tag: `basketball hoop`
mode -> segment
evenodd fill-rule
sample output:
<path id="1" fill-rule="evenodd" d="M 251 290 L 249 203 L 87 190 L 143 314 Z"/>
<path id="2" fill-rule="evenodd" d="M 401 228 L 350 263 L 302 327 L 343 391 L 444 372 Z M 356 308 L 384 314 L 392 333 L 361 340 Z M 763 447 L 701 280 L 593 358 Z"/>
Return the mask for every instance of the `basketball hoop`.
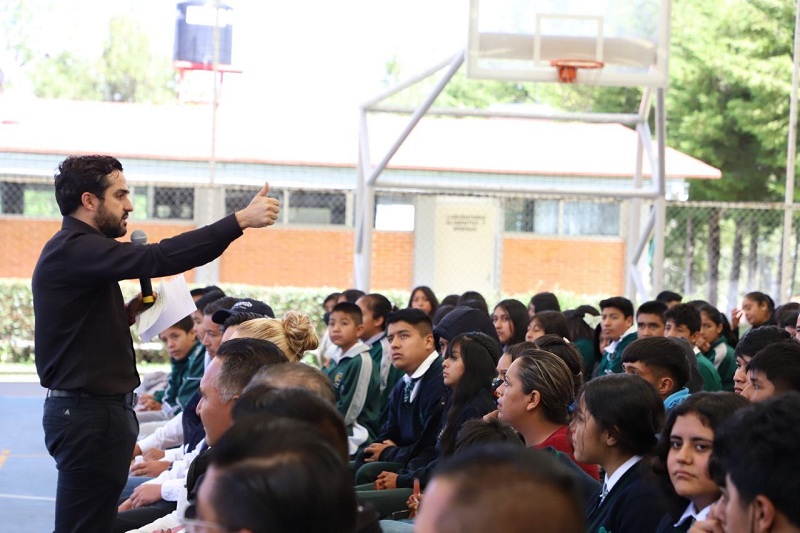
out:
<path id="1" fill-rule="evenodd" d="M 578 69 L 589 69 L 587 70 L 601 69 L 605 66 L 602 61 L 578 59 L 555 59 L 550 62 L 551 66 L 556 67 L 558 76 L 559 82 L 564 83 L 575 83 Z"/>

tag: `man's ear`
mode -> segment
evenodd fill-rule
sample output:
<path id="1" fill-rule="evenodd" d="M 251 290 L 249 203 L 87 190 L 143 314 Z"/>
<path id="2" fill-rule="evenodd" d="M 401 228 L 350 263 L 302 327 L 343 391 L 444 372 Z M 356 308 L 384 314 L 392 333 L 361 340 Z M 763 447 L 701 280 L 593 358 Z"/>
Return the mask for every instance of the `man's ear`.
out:
<path id="1" fill-rule="evenodd" d="M 657 388 L 660 395 L 663 397 L 669 396 L 673 392 L 674 382 L 672 378 L 668 376 L 664 376 L 658 380 L 658 384 Z"/>
<path id="2" fill-rule="evenodd" d="M 753 530 L 756 532 L 768 532 L 773 530 L 778 519 L 778 512 L 769 498 L 763 495 L 757 495 L 751 504 L 753 507 L 754 516 L 753 517 Z"/>
<path id="3" fill-rule="evenodd" d="M 633 325 L 634 321 L 634 316 L 632 315 L 627 317 L 626 316 L 625 322 L 628 328 L 629 328 Z"/>
<path id="4" fill-rule="evenodd" d="M 81 196 L 81 203 L 84 208 L 90 211 L 95 211 L 100 201 L 98 197 L 92 193 L 88 192 L 84 192 Z"/>

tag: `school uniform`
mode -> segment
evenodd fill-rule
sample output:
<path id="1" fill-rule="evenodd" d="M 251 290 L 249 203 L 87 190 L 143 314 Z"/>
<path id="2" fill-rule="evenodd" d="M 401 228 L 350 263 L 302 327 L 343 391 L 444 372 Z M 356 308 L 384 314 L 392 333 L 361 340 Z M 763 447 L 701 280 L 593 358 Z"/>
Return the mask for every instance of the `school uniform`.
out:
<path id="1" fill-rule="evenodd" d="M 698 372 L 703 380 L 702 391 L 714 392 L 722 390 L 722 383 L 720 375 L 710 360 L 701 354 L 700 355 L 699 350 L 695 352 L 697 362 Z"/>
<path id="2" fill-rule="evenodd" d="M 666 411 L 668 411 L 677 405 L 678 405 L 684 401 L 690 396 L 689 388 L 685 387 L 673 393 L 664 400 L 664 406 Z"/>
<path id="3" fill-rule="evenodd" d="M 380 414 L 379 395 L 380 378 L 378 366 L 374 365 L 369 353 L 369 346 L 358 340 L 354 345 L 345 352 L 338 348 L 332 357 L 330 364 L 324 371 L 332 381 L 334 388 L 337 408 L 343 416 L 349 437 L 349 450 L 352 455 L 373 441 L 378 431 Z"/>
<path id="4" fill-rule="evenodd" d="M 711 509 L 710 505 L 699 511 L 695 508 L 694 504 L 690 502 L 686 509 L 677 521 L 674 520 L 674 516 L 668 513 L 663 517 L 656 530 L 656 533 L 687 533 L 693 524 L 698 521 L 706 520 Z"/>
<path id="5" fill-rule="evenodd" d="M 613 475 L 608 477 L 590 504 L 587 519 L 587 533 L 619 533 L 655 531 L 665 511 L 661 503 L 661 496 L 655 484 L 646 479 L 647 467 L 641 460 L 641 456 L 634 456 L 616 470 Z"/>
<path id="6" fill-rule="evenodd" d="M 396 446 L 385 448 L 379 456 L 378 461 L 400 463 L 404 468 L 411 462 L 420 462 L 424 464 L 432 459 L 435 453 L 436 437 L 439 430 L 442 408 L 442 401 L 445 391 L 442 375 L 442 359 L 434 350 L 410 377 L 405 376 L 393 386 L 388 402 L 387 418 L 375 440 L 381 442 L 388 440 L 395 442 Z M 360 453 L 356 465 L 358 469 L 363 463 L 363 458 Z"/>
<path id="7" fill-rule="evenodd" d="M 720 337 L 712 343 L 708 352 L 701 352 L 701 354 L 711 362 L 717 370 L 721 380 L 722 390 L 732 392 L 734 389 L 733 377 L 736 371 L 735 352 L 733 348 L 728 344 L 723 337 Z"/>
<path id="8" fill-rule="evenodd" d="M 609 374 L 622 373 L 623 369 L 621 357 L 624 350 L 627 346 L 637 339 L 637 326 L 633 325 L 617 340 L 612 342 L 604 351 L 595 371 L 594 375 L 595 377 Z"/>
<path id="9" fill-rule="evenodd" d="M 378 366 L 380 379 L 380 405 L 381 413 L 386 408 L 391 394 L 396 383 L 403 377 L 404 373 L 393 366 L 391 359 L 391 351 L 386 331 L 382 331 L 364 342 L 370 347 L 369 353 L 374 365 Z M 385 422 L 384 418 L 381 422 Z"/>

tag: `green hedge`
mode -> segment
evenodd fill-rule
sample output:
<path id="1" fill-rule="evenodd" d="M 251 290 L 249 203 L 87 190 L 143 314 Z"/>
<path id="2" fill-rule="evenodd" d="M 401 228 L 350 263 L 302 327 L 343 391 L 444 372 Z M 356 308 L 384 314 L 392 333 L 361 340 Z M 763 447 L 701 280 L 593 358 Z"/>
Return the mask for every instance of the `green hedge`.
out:
<path id="1" fill-rule="evenodd" d="M 34 321 L 30 280 L 7 280 L 0 280 L 0 363 L 29 363 L 33 361 L 34 353 L 33 343 Z M 294 310 L 307 314 L 317 326 L 320 335 L 325 327 L 322 318 L 322 301 L 329 294 L 338 290 L 330 287 L 319 288 L 268 287 L 231 284 L 220 284 L 221 288 L 230 296 L 255 298 L 269 303 L 278 317 L 289 310 Z M 168 363 L 168 356 L 158 343 L 136 344 L 137 360 L 156 363 Z M 586 302 L 596 306 L 601 297 L 571 294 L 564 291 L 557 292 L 563 310 L 573 308 Z M 405 307 L 409 298 L 409 291 L 381 291 L 399 308 Z M 140 290 L 137 282 L 126 281 L 121 283 L 123 293 L 128 300 Z M 531 294 L 517 294 L 498 297 L 496 301 L 508 297 L 518 299 L 527 305 Z"/>

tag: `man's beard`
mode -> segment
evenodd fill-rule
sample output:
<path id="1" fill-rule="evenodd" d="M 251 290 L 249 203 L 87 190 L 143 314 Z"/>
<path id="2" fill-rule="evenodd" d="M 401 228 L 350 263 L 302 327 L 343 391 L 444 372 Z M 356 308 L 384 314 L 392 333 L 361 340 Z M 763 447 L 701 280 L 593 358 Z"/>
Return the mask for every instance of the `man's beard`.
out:
<path id="1" fill-rule="evenodd" d="M 127 230 L 126 226 L 122 224 L 122 218 L 116 218 L 112 215 L 104 208 L 104 204 L 101 203 L 97 215 L 96 222 L 99 229 L 102 233 L 108 237 L 113 238 L 124 236 L 126 234 Z"/>

